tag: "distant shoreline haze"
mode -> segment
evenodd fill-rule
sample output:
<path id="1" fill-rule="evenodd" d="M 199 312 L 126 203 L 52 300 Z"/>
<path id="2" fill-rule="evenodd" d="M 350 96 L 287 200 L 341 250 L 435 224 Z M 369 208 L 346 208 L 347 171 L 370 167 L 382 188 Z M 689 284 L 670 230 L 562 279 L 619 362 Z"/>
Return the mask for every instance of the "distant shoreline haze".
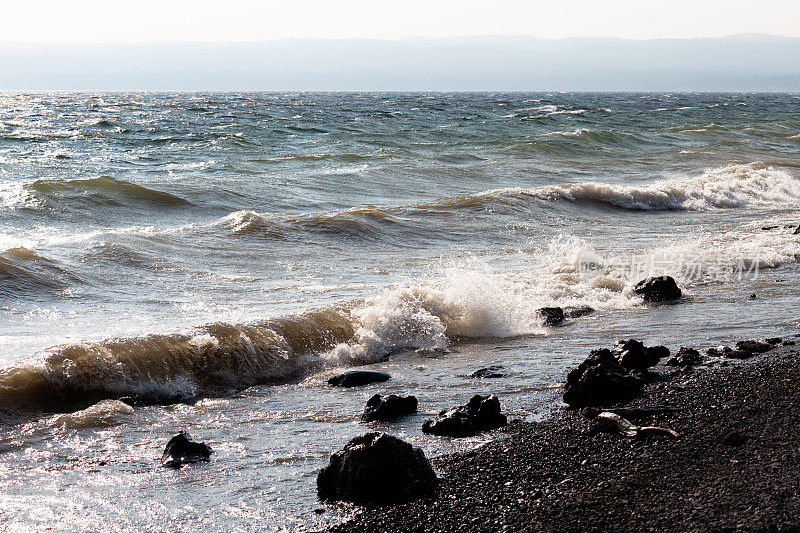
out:
<path id="1" fill-rule="evenodd" d="M 573 38 L 553 40 L 524 37 L 413 38 L 396 41 L 357 39 L 293 39 L 248 43 L 116 43 L 110 44 L 0 43 L 0 90 L 249 90 L 434 91 L 481 90 L 662 91 L 800 91 L 800 38 L 749 34 L 718 38 L 632 40 L 591 38 Z"/>

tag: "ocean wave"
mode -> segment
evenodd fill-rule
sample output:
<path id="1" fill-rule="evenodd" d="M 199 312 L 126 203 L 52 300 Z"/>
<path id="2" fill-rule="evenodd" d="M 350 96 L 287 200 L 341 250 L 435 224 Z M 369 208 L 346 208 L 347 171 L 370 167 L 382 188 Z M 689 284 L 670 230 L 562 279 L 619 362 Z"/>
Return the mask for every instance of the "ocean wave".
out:
<path id="1" fill-rule="evenodd" d="M 0 197 L 6 207 L 42 208 L 56 206 L 69 209 L 70 205 L 83 206 L 87 205 L 114 206 L 147 205 L 159 207 L 168 206 L 175 207 L 192 205 L 189 201 L 167 192 L 152 189 L 130 182 L 107 176 L 101 176 L 96 178 L 82 179 L 42 179 L 19 183 L 8 183 L 0 187 Z"/>
<path id="2" fill-rule="evenodd" d="M 65 430 L 74 430 L 90 428 L 106 428 L 121 425 L 136 416 L 133 407 L 119 400 L 103 400 L 87 408 L 71 413 L 53 416 L 47 423 L 47 427 Z"/>
<path id="3" fill-rule="evenodd" d="M 212 223 L 212 225 L 233 230 L 236 234 L 275 239 L 284 239 L 293 238 L 297 231 L 339 237 L 363 239 L 378 239 L 390 225 L 396 224 L 395 218 L 390 214 L 377 208 L 361 207 L 321 213 L 281 214 L 259 213 L 251 211 L 236 211 Z"/>
<path id="4" fill-rule="evenodd" d="M 270 158 L 251 159 L 250 162 L 258 162 L 267 163 L 291 161 L 298 161 L 305 162 L 314 161 L 337 160 L 348 162 L 358 162 L 370 159 L 372 156 L 352 153 L 330 153 L 326 154 L 294 155 L 289 155 Z"/>
<path id="5" fill-rule="evenodd" d="M 101 342 L 72 344 L 51 348 L 25 364 L 0 371 L 0 395 L 5 407 L 14 406 L 19 410 L 28 407 L 61 410 L 96 402 L 101 399 L 128 399 L 145 403 L 172 402 L 228 392 L 256 384 L 286 381 L 320 366 L 318 355 L 353 336 L 352 324 L 345 311 L 332 309 L 249 324 L 209 324 L 187 333 L 111 339 Z"/>
<path id="6" fill-rule="evenodd" d="M 16 247 L 3 251 L 0 255 L 0 297 L 16 298 L 22 295 L 32 295 L 57 292 L 67 287 L 70 282 L 74 282 L 77 278 L 51 260 L 44 257 L 25 247 Z"/>
<path id="7" fill-rule="evenodd" d="M 23 141 L 33 142 L 80 138 L 84 135 L 81 129 L 64 128 L 66 129 L 54 129 L 50 130 L 42 129 L 18 129 L 2 135 L 0 135 L 0 140 Z"/>
<path id="8" fill-rule="evenodd" d="M 560 137 L 572 140 L 577 140 L 589 143 L 597 143 L 607 145 L 620 145 L 640 143 L 644 141 L 641 136 L 611 129 L 607 130 L 594 130 L 587 128 L 577 128 L 573 130 L 566 130 L 554 131 L 544 134 L 543 137 Z"/>
<path id="9" fill-rule="evenodd" d="M 257 384 L 286 382 L 325 368 L 376 363 L 401 350 L 433 352 L 447 349 L 454 340 L 465 338 L 506 337 L 544 334 L 542 319 L 536 312 L 536 299 L 517 280 L 488 271 L 453 268 L 437 281 L 391 287 L 373 298 L 338 307 L 245 324 L 213 323 L 182 333 L 151 335 L 56 346 L 21 365 L 0 370 L 0 398 L 5 408 L 69 410 L 86 406 L 103 399 L 122 399 L 130 403 L 159 403 L 184 401 L 205 396 L 225 394 Z M 71 419 L 64 424 L 83 423 Z M 94 420 L 96 413 L 87 413 Z"/>
<path id="10" fill-rule="evenodd" d="M 707 171 L 696 177 L 659 181 L 646 185 L 614 185 L 592 182 L 567 185 L 547 186 L 535 189 L 502 189 L 484 192 L 479 194 L 489 197 L 528 196 L 550 201 L 563 200 L 578 204 L 595 205 L 606 205 L 628 210 L 696 210 L 794 204 L 800 201 L 800 181 L 784 170 L 753 163 L 744 165 L 731 165 Z"/>
<path id="11" fill-rule="evenodd" d="M 689 133 L 718 132 L 729 131 L 726 127 L 715 123 L 711 123 L 703 126 L 691 125 L 677 126 L 668 128 L 667 131 L 674 133 Z"/>
<path id="12" fill-rule="evenodd" d="M 428 237 L 432 235 L 427 218 L 448 212 L 484 210 L 488 207 L 503 208 L 516 212 L 528 211 L 534 202 L 564 202 L 586 206 L 601 206 L 637 211 L 670 210 L 698 210 L 793 205 L 800 201 L 800 181 L 783 169 L 753 163 L 742 165 L 732 165 L 709 170 L 695 177 L 658 181 L 645 185 L 617 185 L 595 182 L 527 188 L 504 188 L 442 198 L 424 203 L 379 208 L 368 206 L 336 210 L 320 213 L 281 214 L 237 211 L 213 222 L 209 226 L 230 230 L 239 235 L 281 240 L 296 238 L 297 231 L 318 235 L 375 241 L 393 234 L 404 239 L 411 236 Z M 435 231 L 439 238 L 446 237 L 441 231 Z"/>

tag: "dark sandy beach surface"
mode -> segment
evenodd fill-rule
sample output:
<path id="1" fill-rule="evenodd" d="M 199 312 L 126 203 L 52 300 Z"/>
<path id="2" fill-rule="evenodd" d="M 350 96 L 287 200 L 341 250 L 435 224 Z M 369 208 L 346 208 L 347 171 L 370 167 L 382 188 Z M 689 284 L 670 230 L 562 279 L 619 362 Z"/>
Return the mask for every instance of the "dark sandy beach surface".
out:
<path id="1" fill-rule="evenodd" d="M 437 458 L 433 462 L 441 481 L 436 499 L 365 510 L 333 531 L 731 531 L 800 531 L 800 394 L 800 356 L 794 346 L 785 346 L 746 361 L 726 362 L 684 370 L 658 368 L 662 377 L 647 386 L 642 396 L 626 405 L 636 406 L 671 405 L 683 410 L 637 420 L 637 424 L 667 427 L 680 432 L 679 439 L 654 438 L 636 441 L 612 434 L 589 434 L 589 421 L 576 409 L 562 409 L 542 423 L 513 423 L 497 434 L 497 440 L 470 452 Z"/>

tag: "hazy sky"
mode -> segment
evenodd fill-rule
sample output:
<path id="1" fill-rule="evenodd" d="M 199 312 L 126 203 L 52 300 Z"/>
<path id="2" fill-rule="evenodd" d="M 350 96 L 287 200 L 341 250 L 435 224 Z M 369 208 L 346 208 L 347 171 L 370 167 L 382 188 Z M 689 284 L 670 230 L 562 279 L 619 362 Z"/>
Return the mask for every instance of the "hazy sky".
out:
<path id="1" fill-rule="evenodd" d="M 438 37 L 474 35 L 528 35 L 547 38 L 578 36 L 635 38 L 684 37 L 716 37 L 739 33 L 766 33 L 800 37 L 800 0 L 614 0 L 407 0 L 136 0 L 2 0 L 3 26 L 1 41 L 53 42 L 222 41 L 260 41 L 293 37 L 398 39 L 413 36 Z"/>

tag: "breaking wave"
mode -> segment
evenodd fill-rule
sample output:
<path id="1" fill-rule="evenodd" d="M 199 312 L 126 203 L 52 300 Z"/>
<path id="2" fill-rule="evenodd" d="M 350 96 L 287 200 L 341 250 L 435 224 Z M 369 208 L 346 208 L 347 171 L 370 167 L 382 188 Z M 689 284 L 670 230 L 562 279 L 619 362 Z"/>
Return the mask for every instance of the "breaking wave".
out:
<path id="1" fill-rule="evenodd" d="M 429 353 L 446 350 L 459 340 L 544 335 L 547 331 L 536 309 L 546 306 L 589 306 L 599 311 L 622 310 L 643 305 L 631 289 L 643 277 L 668 274 L 675 277 L 690 298 L 695 286 L 736 277 L 740 268 L 769 268 L 800 259 L 800 243 L 792 229 L 781 228 L 766 232 L 757 227 L 739 229 L 629 254 L 607 256 L 597 252 L 590 243 L 575 236 L 560 236 L 532 258 L 531 266 L 523 271 L 498 272 L 474 259 L 441 269 L 433 278 L 392 286 L 373 297 L 337 307 L 244 324 L 213 323 L 182 333 L 123 338 L 58 346 L 45 351 L 20 366 L 0 370 L 0 403 L 5 406 L 59 410 L 85 407 L 105 398 L 145 403 L 183 401 L 204 396 L 226 394 L 252 385 L 286 382 L 329 367 L 377 363 L 398 352 L 413 350 Z M 643 255 L 658 261 L 633 262 Z"/>
<path id="2" fill-rule="evenodd" d="M 483 196 L 500 198 L 512 196 L 528 196 L 550 201 L 563 200 L 578 204 L 594 205 L 605 205 L 628 210 L 697 210 L 735 208 L 753 206 L 767 206 L 777 204 L 795 204 L 800 201 L 800 181 L 784 170 L 753 163 L 744 165 L 731 165 L 707 171 L 699 176 L 681 179 L 657 181 L 647 185 L 615 185 L 593 182 L 543 187 L 535 189 L 500 189 L 479 194 Z"/>

